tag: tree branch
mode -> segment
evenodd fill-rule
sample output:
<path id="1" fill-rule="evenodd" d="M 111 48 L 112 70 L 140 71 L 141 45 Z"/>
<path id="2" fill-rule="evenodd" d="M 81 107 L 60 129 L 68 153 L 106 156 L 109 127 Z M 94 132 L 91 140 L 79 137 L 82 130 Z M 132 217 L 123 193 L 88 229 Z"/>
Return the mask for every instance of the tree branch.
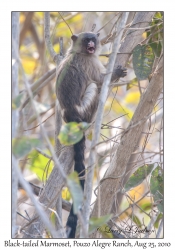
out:
<path id="1" fill-rule="evenodd" d="M 50 12 L 45 12 L 44 15 L 44 33 L 46 45 L 50 55 L 51 55 L 52 59 L 56 62 L 56 57 L 57 55 L 54 49 L 53 48 L 50 37 Z"/>
<path id="2" fill-rule="evenodd" d="M 48 180 L 43 190 L 39 199 L 39 201 L 49 208 L 57 207 L 58 208 L 57 213 L 60 218 L 61 218 L 61 211 L 60 213 L 61 206 L 60 206 L 62 202 L 61 199 L 60 193 L 62 189 L 65 184 L 65 179 L 62 175 L 60 170 L 62 170 L 55 167 L 50 175 Z M 61 150 L 61 155 L 60 152 L 60 144 L 57 137 L 58 136 L 61 125 L 61 116 L 59 108 L 58 110 L 58 105 L 56 105 L 55 108 L 55 117 L 56 115 L 55 122 L 55 153 L 58 158 L 59 155 L 59 162 L 65 174 L 65 175 L 69 174 L 72 166 L 73 160 L 73 147 L 66 147 Z M 45 27 L 47 27 L 44 31 L 48 33 L 44 36 L 47 37 L 46 45 L 49 51 L 50 52 L 53 59 L 56 60 L 57 65 L 58 67 L 59 63 L 63 57 L 62 56 L 62 51 L 60 51 L 60 55 L 56 55 L 52 50 L 51 47 L 52 45 L 50 39 L 50 32 L 48 28 L 49 26 L 50 28 L 49 19 L 49 13 L 45 13 Z M 30 225 L 28 229 L 28 233 L 31 234 L 36 235 L 38 230 L 42 233 L 44 231 L 45 227 L 43 221 L 39 218 L 37 218 L 34 225 L 34 223 Z M 51 212 L 51 210 L 47 208 L 47 215 L 49 216 Z M 35 225 L 37 221 L 37 229 Z M 35 212 L 34 218 L 36 217 L 36 213 Z M 60 40 L 60 44 L 62 42 L 61 38 Z M 55 70 L 54 68 L 54 73 L 52 74 L 55 74 Z M 57 223 L 57 227 L 58 229 L 58 225 Z M 48 48 L 49 45 L 50 48 Z"/>
<path id="3" fill-rule="evenodd" d="M 127 36 L 121 46 L 120 51 L 121 54 L 117 55 L 116 65 L 120 64 L 124 66 L 127 62 L 130 56 L 130 54 L 125 54 L 125 52 L 131 52 L 136 45 L 140 42 L 141 35 L 144 31 L 144 29 L 138 30 L 137 31 L 137 26 L 140 27 L 146 27 L 150 21 L 153 16 L 155 12 L 137 12 L 133 23 L 137 23 L 139 24 L 135 24 L 134 29 L 135 27 L 137 32 L 136 35 L 138 36 L 133 36 L 131 35 L 135 32 L 133 30 L 127 32 L 129 39 Z M 61 190 L 65 183 L 65 182 L 61 177 L 60 179 L 60 174 L 58 168 L 54 167 L 54 168 L 46 184 L 39 200 L 42 203 L 46 206 L 48 206 L 52 208 L 55 207 L 56 203 L 56 198 Z M 70 172 L 73 161 L 73 148 L 71 147 L 65 147 L 62 151 L 59 158 L 59 161 L 64 170 L 65 174 L 71 173 Z M 43 232 L 45 228 L 43 223 L 41 219 L 40 218 L 35 221 L 39 224 L 39 229 L 41 233 Z M 34 225 L 31 225 L 28 231 L 28 232 L 32 232 L 34 234 L 39 232 L 35 229 Z M 49 216 L 51 212 L 50 210 L 47 210 L 47 215 Z M 106 183 L 107 180 L 103 181 Z M 143 23 L 138 23 L 139 21 Z"/>
<path id="4" fill-rule="evenodd" d="M 59 173 L 59 180 L 62 179 L 62 183 L 61 184 L 65 183 L 66 179 L 67 173 L 65 173 L 62 166 L 60 162 L 57 158 L 52 146 L 45 131 L 41 122 L 40 116 L 39 116 L 34 102 L 33 99 L 32 93 L 25 75 L 24 72 L 23 67 L 22 70 L 22 71 L 27 92 L 29 96 L 34 110 L 37 115 L 38 122 L 40 125 L 41 130 L 43 137 L 45 140 L 47 144 L 53 158 L 55 164 L 55 168 Z M 33 235 L 35 236 L 33 237 L 37 237 L 38 234 L 38 230 L 42 233 L 45 227 L 44 228 L 44 224 L 41 218 L 40 217 L 36 226 L 36 222 L 33 224 L 31 224 L 27 233 L 28 236 Z M 47 209 L 52 202 L 53 201 L 51 201 L 47 199 L 47 204 L 46 209 L 48 214 L 50 214 L 50 209 Z M 34 219 L 38 217 L 36 212 L 35 211 Z M 57 192 L 54 198 L 55 199 L 56 199 L 58 194 Z M 40 225 L 42 228 L 42 230 L 40 230 Z M 53 170 L 52 173 L 54 172 Z M 22 65 L 20 66 L 22 67 Z M 45 202 L 44 204 L 46 204 Z M 41 196 L 42 198 L 42 195 Z M 42 201 L 41 202 L 42 204 Z"/>
<path id="5" fill-rule="evenodd" d="M 59 39 L 60 45 L 60 56 L 59 54 L 57 55 L 53 48 L 50 37 L 50 14 L 49 12 L 45 12 L 44 18 L 45 30 L 44 28 L 45 39 L 46 45 L 49 52 L 51 56 L 56 63 L 56 73 L 60 63 L 63 58 L 63 48 L 62 44 L 63 40 L 61 39 Z M 62 124 L 61 111 L 60 112 L 58 101 L 56 101 L 55 110 L 55 146 L 56 156 L 58 157 L 59 153 L 58 155 L 59 150 L 61 147 L 61 145 L 58 139 L 59 132 Z M 58 217 L 62 219 L 62 200 L 61 193 L 59 193 L 56 198 L 56 211 L 58 215 Z M 56 216 L 56 226 L 57 230 L 58 230 L 62 229 L 62 225 L 60 225 L 60 221 L 59 221 Z M 60 178 L 62 177 L 64 176 L 60 176 Z"/>
<path id="6" fill-rule="evenodd" d="M 133 22 L 132 22 L 130 27 L 136 28 L 133 30 L 129 30 L 126 32 L 126 36 L 123 43 L 122 42 L 119 52 L 122 53 L 117 55 L 117 59 L 115 63 L 115 66 L 120 65 L 126 65 L 128 61 L 131 54 L 127 54 L 131 52 L 132 52 L 135 47 L 142 39 L 142 37 L 141 36 L 144 31 L 144 29 L 136 29 L 139 28 L 143 28 L 147 27 L 153 17 L 155 13 L 156 12 L 137 12 L 135 15 Z"/>
<path id="7" fill-rule="evenodd" d="M 19 92 L 18 87 L 18 59 L 19 37 L 19 12 L 12 12 L 12 58 L 13 62 L 12 69 L 12 86 L 13 90 L 12 93 L 12 97 L 13 99 L 17 96 Z M 16 215 L 17 197 L 18 181 L 18 177 L 15 169 L 17 168 L 18 164 L 18 160 L 13 157 L 12 160 L 12 237 L 16 236 L 15 235 L 16 227 Z M 12 138 L 14 138 L 17 134 L 17 130 L 19 118 L 19 111 L 17 110 L 12 110 Z"/>
<path id="8" fill-rule="evenodd" d="M 127 61 L 128 62 L 133 50 L 137 44 L 139 44 L 142 40 L 142 35 L 145 29 L 151 21 L 153 17 L 155 14 L 155 12 L 136 12 L 134 19 L 132 22 L 130 27 L 135 28 L 135 30 L 129 30 L 127 31 L 125 36 L 126 36 L 124 41 L 121 45 L 119 52 L 119 54 L 116 61 L 115 66 L 120 65 L 127 65 Z M 132 165 L 133 160 L 133 156 L 132 155 L 128 163 L 127 169 L 129 169 Z M 117 206 L 119 206 L 121 200 L 121 196 L 118 192 L 117 197 Z M 125 182 L 129 177 L 129 176 L 125 175 L 122 181 L 123 185 Z M 144 28 L 142 29 L 136 29 L 138 28 Z M 129 53 L 124 53 L 127 52 Z"/>
<path id="9" fill-rule="evenodd" d="M 102 216 L 110 213 L 113 200 L 114 196 L 120 189 L 120 184 L 121 176 L 124 176 L 126 169 L 127 164 L 133 152 L 138 145 L 139 138 L 141 133 L 142 133 L 145 122 L 151 113 L 162 90 L 163 84 L 163 59 L 162 57 L 159 63 L 158 68 L 154 75 L 145 92 L 142 94 L 140 102 L 128 127 L 122 138 L 119 146 L 106 173 L 104 178 L 105 180 L 101 182 L 100 188 L 98 194 L 98 196 L 93 209 L 92 214 L 93 217 L 97 217 L 99 214 L 99 204 L 100 206 L 100 216 Z"/>
<path id="10" fill-rule="evenodd" d="M 35 93 L 37 94 L 38 93 L 38 89 L 40 90 L 48 84 L 51 80 L 55 78 L 56 74 L 56 68 L 55 68 L 51 70 L 46 73 L 34 83 L 30 86 L 32 93 L 36 92 Z M 30 100 L 30 98 L 29 98 L 27 93 L 25 89 L 24 91 L 25 91 L 27 96 L 25 100 L 23 102 L 20 109 L 21 110 L 25 107 Z"/>
<path id="11" fill-rule="evenodd" d="M 118 35 L 115 39 L 114 42 L 112 52 L 109 59 L 109 63 L 107 67 L 107 73 L 105 76 L 100 95 L 96 118 L 94 127 L 94 131 L 93 136 L 89 158 L 88 166 L 90 167 L 88 172 L 86 176 L 85 184 L 84 199 L 83 216 L 85 221 L 86 229 L 87 231 L 89 225 L 90 205 L 92 194 L 93 179 L 94 171 L 94 166 L 96 158 L 96 143 L 98 142 L 100 134 L 101 125 L 103 117 L 103 111 L 104 107 L 107 97 L 112 74 L 117 54 L 122 36 L 126 21 L 127 21 L 128 16 L 129 12 L 125 12 L 122 16 L 119 28 Z"/>
<path id="12" fill-rule="evenodd" d="M 26 33 L 30 27 L 32 22 L 32 18 L 34 14 L 33 10 L 32 12 L 28 11 L 30 12 L 27 12 L 26 16 L 22 29 L 20 33 L 20 41 L 19 43 L 21 47 L 22 42 L 25 37 Z"/>
<path id="13" fill-rule="evenodd" d="M 54 167 L 44 188 L 39 198 L 39 202 L 43 204 L 47 207 L 50 208 L 54 208 L 56 205 L 57 200 L 60 193 L 62 189 L 65 184 L 65 180 L 61 177 L 61 173 L 57 167 Z M 68 147 L 70 148 L 65 148 L 63 149 L 59 158 L 59 162 L 63 169 L 64 170 L 65 174 L 69 175 L 73 162 L 73 157 L 74 153 L 72 147 Z M 34 218 L 36 218 L 35 222 L 30 225 L 27 231 L 30 235 L 36 235 L 37 238 L 38 230 L 42 233 L 45 229 L 45 226 L 41 218 L 37 216 L 37 215 L 36 211 L 33 217 Z M 48 218 L 50 215 L 52 210 L 48 209 L 46 211 Z M 36 227 L 37 224 L 37 229 Z"/>
<path id="14" fill-rule="evenodd" d="M 15 165 L 15 170 L 17 173 L 19 180 L 19 181 L 24 189 L 25 189 L 28 195 L 32 202 L 35 207 L 38 214 L 41 218 L 43 222 L 49 230 L 53 237 L 57 237 L 57 233 L 56 232 L 51 224 L 51 223 L 46 215 L 46 214 L 43 208 L 42 207 L 35 198 L 33 194 L 32 190 L 30 186 L 24 179 L 18 167 L 16 166 Z M 38 235 L 38 230 L 37 233 Z"/>
<path id="15" fill-rule="evenodd" d="M 156 236 L 156 238 L 160 238 L 160 235 L 163 228 L 163 223 L 164 221 L 162 217 L 157 233 Z"/>
<path id="16" fill-rule="evenodd" d="M 43 190 L 44 189 L 30 182 L 27 183 L 31 186 L 33 193 L 37 196 L 41 195 L 40 194 Z M 71 208 L 71 203 L 69 201 L 62 199 L 62 208 L 67 211 L 70 212 Z M 23 188 L 20 183 L 18 183 L 18 187 L 19 189 L 23 189 Z"/>

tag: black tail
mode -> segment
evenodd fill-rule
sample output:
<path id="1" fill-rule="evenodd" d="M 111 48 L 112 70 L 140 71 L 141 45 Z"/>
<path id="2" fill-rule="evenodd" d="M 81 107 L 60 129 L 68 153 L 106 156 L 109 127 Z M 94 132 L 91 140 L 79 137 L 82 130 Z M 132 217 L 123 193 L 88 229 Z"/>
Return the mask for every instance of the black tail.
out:
<path id="1" fill-rule="evenodd" d="M 74 158 L 75 164 L 74 169 L 77 173 L 78 171 L 79 177 L 86 175 L 85 174 L 84 158 L 85 144 L 85 136 L 84 136 L 81 141 L 80 141 L 74 145 Z M 73 212 L 73 204 L 72 206 L 68 218 L 66 226 L 70 229 L 70 234 L 69 232 L 68 238 L 75 238 L 75 234 L 77 225 L 77 214 L 76 216 Z M 85 180 L 80 180 L 80 184 L 83 190 L 84 190 L 84 186 Z"/>

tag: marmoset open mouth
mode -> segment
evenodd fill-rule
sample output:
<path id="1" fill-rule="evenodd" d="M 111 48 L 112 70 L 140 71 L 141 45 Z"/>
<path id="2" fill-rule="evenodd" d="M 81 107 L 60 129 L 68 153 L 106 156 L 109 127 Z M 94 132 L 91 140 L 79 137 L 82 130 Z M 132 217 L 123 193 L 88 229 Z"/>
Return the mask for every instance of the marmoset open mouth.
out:
<path id="1" fill-rule="evenodd" d="M 87 50 L 89 53 L 94 53 L 95 51 L 95 46 L 94 42 L 91 41 L 88 43 Z"/>
<path id="2" fill-rule="evenodd" d="M 87 50 L 89 53 L 94 53 L 95 51 L 95 47 L 88 47 Z"/>

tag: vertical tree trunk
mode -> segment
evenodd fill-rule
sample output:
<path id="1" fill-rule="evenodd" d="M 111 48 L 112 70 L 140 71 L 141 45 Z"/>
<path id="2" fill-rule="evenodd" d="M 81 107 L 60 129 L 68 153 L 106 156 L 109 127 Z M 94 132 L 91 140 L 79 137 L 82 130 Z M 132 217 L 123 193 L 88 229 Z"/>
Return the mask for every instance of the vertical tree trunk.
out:
<path id="1" fill-rule="evenodd" d="M 159 63 L 158 68 L 155 74 L 152 78 L 144 94 L 143 94 L 131 121 L 122 138 L 119 146 L 106 173 L 103 180 L 102 178 L 100 189 L 98 191 L 98 196 L 93 209 L 92 214 L 93 217 L 97 217 L 99 215 L 98 211 L 100 205 L 100 216 L 102 216 L 111 213 L 111 207 L 113 203 L 114 196 L 120 189 L 120 184 L 121 179 L 125 174 L 127 165 L 132 153 L 138 145 L 139 139 L 146 121 L 149 117 L 163 88 L 163 59 L 162 57 Z M 96 237 L 96 233 L 94 233 L 92 237 Z"/>
<path id="2" fill-rule="evenodd" d="M 12 91 L 12 99 L 13 99 L 17 96 L 19 92 L 18 87 L 18 60 L 19 40 L 19 12 L 12 12 Z M 16 213 L 17 195 L 18 181 L 14 166 L 16 164 L 17 166 L 18 162 L 15 158 L 16 157 L 12 157 L 12 239 L 15 235 L 16 223 Z M 17 134 L 17 128 L 19 115 L 18 110 L 12 110 L 12 138 L 14 138 Z"/>

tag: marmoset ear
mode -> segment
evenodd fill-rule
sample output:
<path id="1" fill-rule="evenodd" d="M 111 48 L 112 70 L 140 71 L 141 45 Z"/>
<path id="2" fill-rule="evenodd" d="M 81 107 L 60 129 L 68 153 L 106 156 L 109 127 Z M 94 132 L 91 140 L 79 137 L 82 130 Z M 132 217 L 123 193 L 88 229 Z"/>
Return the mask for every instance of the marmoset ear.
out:
<path id="1" fill-rule="evenodd" d="M 76 41 L 78 37 L 77 35 L 72 35 L 71 38 L 73 41 Z"/>

